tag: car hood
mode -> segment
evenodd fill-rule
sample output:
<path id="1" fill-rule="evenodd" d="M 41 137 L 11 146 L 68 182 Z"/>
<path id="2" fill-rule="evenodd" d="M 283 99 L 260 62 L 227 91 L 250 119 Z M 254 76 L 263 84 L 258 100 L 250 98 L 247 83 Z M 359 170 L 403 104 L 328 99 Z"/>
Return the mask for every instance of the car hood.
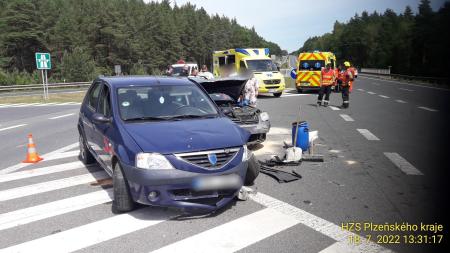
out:
<path id="1" fill-rule="evenodd" d="M 145 122 L 127 123 L 123 125 L 125 129 L 140 147 L 145 152 L 155 152 L 163 154 L 190 152 L 240 146 L 244 145 L 247 141 L 249 137 L 249 132 L 239 127 L 233 123 L 226 117 L 220 117 L 211 119 L 194 119 L 175 121 L 151 122 Z"/>
<path id="2" fill-rule="evenodd" d="M 209 94 L 216 93 L 222 93 L 226 94 L 232 98 L 237 101 L 243 90 L 248 79 L 240 77 L 234 77 L 232 78 L 224 78 L 212 79 L 208 80 L 196 78 L 193 80 L 203 86 L 203 87 Z"/>

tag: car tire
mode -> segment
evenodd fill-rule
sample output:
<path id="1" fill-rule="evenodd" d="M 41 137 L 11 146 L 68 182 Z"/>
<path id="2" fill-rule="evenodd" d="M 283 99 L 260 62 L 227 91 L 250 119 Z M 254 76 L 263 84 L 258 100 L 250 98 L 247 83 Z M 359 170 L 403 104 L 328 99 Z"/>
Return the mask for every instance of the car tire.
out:
<path id="1" fill-rule="evenodd" d="M 248 161 L 248 167 L 244 183 L 244 185 L 248 186 L 253 185 L 256 178 L 258 177 L 260 169 L 260 166 L 256 158 L 252 153 Z"/>
<path id="2" fill-rule="evenodd" d="M 122 213 L 131 211 L 135 208 L 135 204 L 131 196 L 129 186 L 119 162 L 116 162 L 114 166 L 113 175 L 113 189 L 114 195 L 113 204 L 113 208 L 115 212 Z"/>
<path id="3" fill-rule="evenodd" d="M 85 139 L 82 133 L 80 133 L 79 136 L 79 147 L 80 151 L 79 158 L 83 163 L 87 165 L 95 163 L 95 158 L 87 147 Z"/>
<path id="4" fill-rule="evenodd" d="M 297 89 L 297 92 L 301 94 L 302 92 L 303 94 L 303 90 L 301 89 Z"/>
<path id="5" fill-rule="evenodd" d="M 278 97 L 277 98 L 281 96 L 282 94 L 282 92 L 278 93 L 273 93 L 274 97 Z"/>

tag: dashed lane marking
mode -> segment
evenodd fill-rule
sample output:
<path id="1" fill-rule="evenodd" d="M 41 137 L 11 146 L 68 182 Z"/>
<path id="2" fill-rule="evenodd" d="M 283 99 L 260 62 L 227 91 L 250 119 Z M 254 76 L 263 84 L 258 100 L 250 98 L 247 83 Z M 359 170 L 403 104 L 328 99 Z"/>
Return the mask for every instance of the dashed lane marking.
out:
<path id="1" fill-rule="evenodd" d="M 373 78 L 365 76 L 361 76 L 361 77 L 366 79 L 377 80 L 382 82 L 395 83 L 400 84 L 417 87 L 424 88 L 439 90 L 444 91 L 450 92 L 450 89 L 436 87 L 423 85 L 407 83 L 403 82 L 387 80 L 383 79 L 382 81 L 380 78 Z"/>
<path id="2" fill-rule="evenodd" d="M 83 209 L 112 201 L 113 198 L 112 189 L 107 189 L 80 195 L 60 200 L 39 205 L 6 213 L 0 214 L 0 231 L 2 230 L 11 228 L 37 221 L 63 214 Z"/>
<path id="3" fill-rule="evenodd" d="M 370 91 L 369 91 L 366 93 L 373 95 L 377 93 Z"/>
<path id="4" fill-rule="evenodd" d="M 169 245 L 154 251 L 154 253 L 189 252 L 235 252 L 241 249 L 287 229 L 299 223 L 294 217 L 290 216 L 271 208 L 267 208 L 245 216 L 185 239 Z"/>
<path id="5" fill-rule="evenodd" d="M 394 101 L 397 101 L 395 102 L 402 103 L 407 103 L 407 102 L 403 100 L 398 99 Z"/>
<path id="6" fill-rule="evenodd" d="M 398 88 L 401 90 L 407 91 L 411 92 L 415 90 L 413 90 L 404 88 Z"/>
<path id="7" fill-rule="evenodd" d="M 109 176 L 103 171 L 93 173 L 85 174 L 72 177 L 66 178 L 30 185 L 10 189 L 6 190 L 0 191 L 0 201 L 4 201 L 19 198 L 33 195 L 37 194 L 56 190 L 66 188 L 91 182 L 103 179 L 109 178 Z"/>
<path id="8" fill-rule="evenodd" d="M 62 115 L 49 118 L 50 119 L 57 119 L 66 117 L 74 115 L 76 113 L 68 113 L 70 114 L 66 114 Z"/>
<path id="9" fill-rule="evenodd" d="M 359 88 L 356 90 L 361 91 L 366 91 L 363 89 Z"/>
<path id="10" fill-rule="evenodd" d="M 380 97 L 385 98 L 391 98 L 389 96 L 381 95 L 379 95 Z"/>
<path id="11" fill-rule="evenodd" d="M 438 110 L 426 107 L 420 106 L 417 108 L 424 110 L 432 112 L 437 112 Z"/>
<path id="12" fill-rule="evenodd" d="M 20 125 L 16 125 L 3 128 L 0 129 L 0 132 L 3 131 L 16 128 L 28 125 L 26 124 L 18 124 Z"/>
<path id="13" fill-rule="evenodd" d="M 378 141 L 381 140 L 369 131 L 370 130 L 364 129 L 357 129 L 358 133 L 359 132 L 368 140 L 372 140 L 370 141 L 374 140 Z"/>
<path id="14" fill-rule="evenodd" d="M 384 155 L 401 170 L 406 174 L 409 175 L 423 175 L 423 173 L 402 157 L 397 153 L 384 152 Z"/>
<path id="15" fill-rule="evenodd" d="M 340 114 L 341 117 L 346 121 L 354 121 L 354 119 L 349 116 L 350 115 L 344 114 Z"/>

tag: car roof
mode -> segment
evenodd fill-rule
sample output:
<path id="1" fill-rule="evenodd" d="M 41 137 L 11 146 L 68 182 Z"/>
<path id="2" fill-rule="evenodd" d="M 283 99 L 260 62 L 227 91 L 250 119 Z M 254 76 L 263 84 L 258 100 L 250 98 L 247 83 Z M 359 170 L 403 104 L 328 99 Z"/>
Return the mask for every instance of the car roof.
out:
<path id="1" fill-rule="evenodd" d="M 109 76 L 107 77 L 99 77 L 98 80 L 102 80 L 106 82 L 113 88 L 127 87 L 134 86 L 141 86 L 164 85 L 194 85 L 194 83 L 185 77 L 177 77 L 155 76 Z"/>

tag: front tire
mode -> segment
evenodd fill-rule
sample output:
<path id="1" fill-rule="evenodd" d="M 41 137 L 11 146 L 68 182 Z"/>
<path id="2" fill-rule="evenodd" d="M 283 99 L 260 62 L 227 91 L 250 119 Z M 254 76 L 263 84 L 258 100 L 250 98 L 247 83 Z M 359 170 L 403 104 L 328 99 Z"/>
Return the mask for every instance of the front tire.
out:
<path id="1" fill-rule="evenodd" d="M 282 92 L 278 93 L 273 93 L 274 96 L 278 98 L 279 97 L 282 95 Z"/>
<path id="2" fill-rule="evenodd" d="M 131 196 L 129 186 L 119 162 L 116 162 L 114 166 L 113 177 L 113 188 L 114 194 L 113 207 L 115 211 L 120 213 L 132 211 L 135 207 L 135 204 Z"/>
<path id="3" fill-rule="evenodd" d="M 80 133 L 79 136 L 79 146 L 80 152 L 79 157 L 82 162 L 87 165 L 95 163 L 95 159 L 87 147 L 86 142 L 84 138 L 82 133 Z"/>
<path id="4" fill-rule="evenodd" d="M 259 174 L 260 166 L 253 153 L 252 153 L 248 161 L 248 167 L 246 176 L 244 181 L 244 185 L 248 186 L 253 185 L 255 180 L 258 176 Z"/>
<path id="5" fill-rule="evenodd" d="M 298 88 L 297 87 L 297 91 L 299 94 L 303 93 L 303 90 Z"/>

